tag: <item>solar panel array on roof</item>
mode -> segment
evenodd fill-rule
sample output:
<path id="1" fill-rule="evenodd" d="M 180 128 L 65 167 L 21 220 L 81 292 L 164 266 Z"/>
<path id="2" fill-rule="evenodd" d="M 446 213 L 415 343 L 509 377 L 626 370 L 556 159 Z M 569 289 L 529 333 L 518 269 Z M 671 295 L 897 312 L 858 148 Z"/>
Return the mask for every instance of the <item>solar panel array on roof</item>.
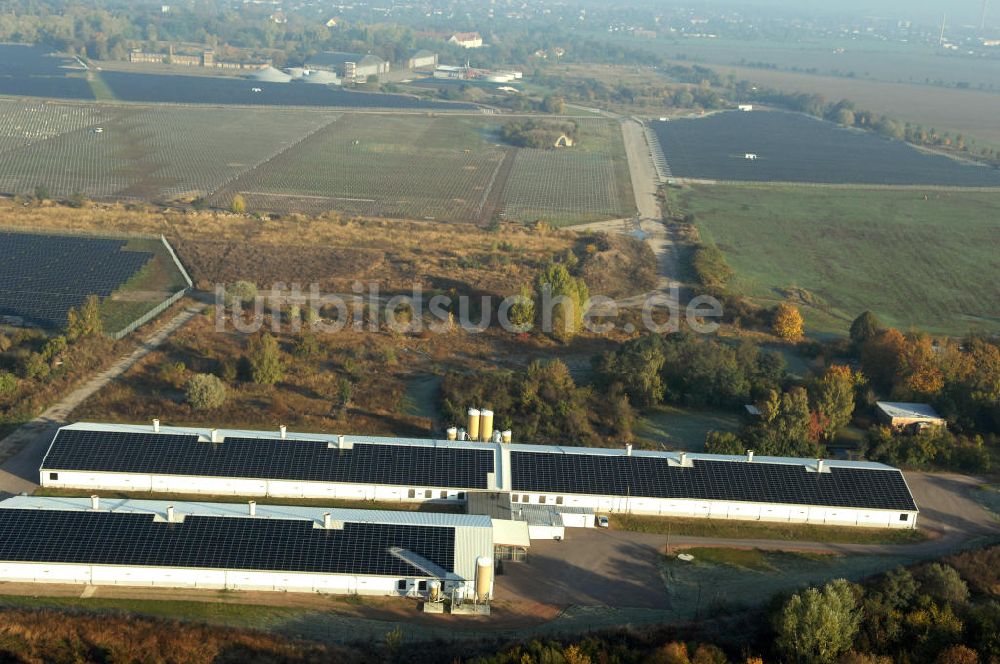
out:
<path id="1" fill-rule="evenodd" d="M 343 530 L 315 528 L 313 521 L 199 516 L 187 515 L 182 522 L 158 522 L 149 514 L 23 509 L 0 509 L 0 560 L 9 561 L 226 569 L 420 577 L 428 575 L 389 551 L 394 548 L 412 552 L 450 572 L 454 570 L 455 528 L 367 523 L 345 523 Z"/>
<path id="2" fill-rule="evenodd" d="M 57 434 L 43 464 L 42 470 L 70 470 L 215 477 L 222 477 L 457 488 L 487 488 L 487 473 L 494 472 L 494 455 L 491 449 L 465 449 L 435 446 L 354 444 L 352 449 L 330 449 L 325 441 L 282 440 L 273 438 L 228 437 L 221 443 L 200 442 L 197 436 L 128 432 L 113 432 L 66 429 Z"/>
<path id="3" fill-rule="evenodd" d="M 712 500 L 915 511 L 916 507 L 900 471 L 836 467 L 831 467 L 829 472 L 809 472 L 804 465 L 771 463 L 695 460 L 691 467 L 670 466 L 665 458 L 531 452 L 511 452 L 512 487 L 514 491 Z"/>
<path id="4" fill-rule="evenodd" d="M 90 294 L 108 297 L 153 258 L 150 252 L 124 250 L 127 240 L 0 232 L 0 315 L 18 316 L 36 324 L 48 327 L 58 327 L 65 324 L 68 308 L 81 306 Z"/>

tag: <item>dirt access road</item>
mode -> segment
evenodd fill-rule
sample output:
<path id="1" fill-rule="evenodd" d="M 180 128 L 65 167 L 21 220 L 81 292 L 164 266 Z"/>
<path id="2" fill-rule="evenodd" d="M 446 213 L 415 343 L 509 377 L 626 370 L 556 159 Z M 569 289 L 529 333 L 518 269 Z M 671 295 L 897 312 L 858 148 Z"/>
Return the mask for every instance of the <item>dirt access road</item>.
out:
<path id="1" fill-rule="evenodd" d="M 573 230 L 628 234 L 644 239 L 650 246 L 657 258 L 659 279 L 655 290 L 623 299 L 617 303 L 619 307 L 642 307 L 651 297 L 666 298 L 665 303 L 676 303 L 677 297 L 669 291 L 671 286 L 678 284 L 681 276 L 675 235 L 664 222 L 657 193 L 660 185 L 660 180 L 653 162 L 652 153 L 643 126 L 635 120 L 606 114 L 620 120 L 638 214 L 638 218 L 620 219 L 573 226 Z"/>
<path id="2" fill-rule="evenodd" d="M 0 469 L 0 493 L 14 494 L 33 491 L 38 485 L 38 469 L 56 430 L 67 422 L 68 415 L 84 401 L 113 380 L 126 372 L 137 362 L 166 341 L 169 337 L 193 318 L 205 310 L 206 305 L 200 302 L 189 306 L 158 328 L 129 354 L 121 358 L 106 370 L 91 377 L 41 414 L 0 441 L 0 459 L 5 459 Z"/>

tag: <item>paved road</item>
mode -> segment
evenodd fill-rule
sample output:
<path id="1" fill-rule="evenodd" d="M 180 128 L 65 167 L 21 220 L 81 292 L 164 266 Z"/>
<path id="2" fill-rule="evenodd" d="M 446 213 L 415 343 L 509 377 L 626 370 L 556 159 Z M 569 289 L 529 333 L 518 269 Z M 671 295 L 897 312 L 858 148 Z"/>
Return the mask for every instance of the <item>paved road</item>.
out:
<path id="1" fill-rule="evenodd" d="M 0 492 L 12 493 L 31 492 L 38 486 L 38 469 L 56 430 L 66 423 L 70 413 L 84 401 L 110 382 L 124 373 L 149 353 L 161 345 L 176 331 L 205 309 L 204 302 L 191 305 L 161 326 L 132 352 L 116 361 L 110 368 L 92 377 L 45 411 L 38 417 L 27 423 L 0 441 L 0 458 L 6 459 L 0 469 Z"/>

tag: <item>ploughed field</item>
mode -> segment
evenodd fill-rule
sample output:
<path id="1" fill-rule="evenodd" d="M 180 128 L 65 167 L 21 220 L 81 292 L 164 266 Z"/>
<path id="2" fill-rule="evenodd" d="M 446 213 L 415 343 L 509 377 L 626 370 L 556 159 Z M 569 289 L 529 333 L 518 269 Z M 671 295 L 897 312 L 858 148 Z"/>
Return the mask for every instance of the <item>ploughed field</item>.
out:
<path id="1" fill-rule="evenodd" d="M 935 185 L 969 187 L 1000 187 L 1000 170 L 921 151 L 903 142 L 891 140 L 860 130 L 849 129 L 801 114 L 775 111 L 717 113 L 707 117 L 651 122 L 673 176 L 681 178 L 726 181 L 890 185 Z"/>
<path id="2" fill-rule="evenodd" d="M 58 199 L 78 194 L 101 200 L 147 200 L 166 203 L 204 198 L 217 207 L 228 208 L 236 194 L 244 196 L 249 212 L 314 213 L 335 210 L 352 214 L 481 223 L 498 218 L 529 222 L 540 218 L 557 225 L 628 216 L 635 209 L 619 124 L 601 119 L 579 120 L 579 146 L 568 150 L 521 149 L 497 143 L 501 119 L 486 116 L 343 113 L 318 109 L 86 104 L 0 98 L 0 194 L 29 195 L 43 189 Z"/>

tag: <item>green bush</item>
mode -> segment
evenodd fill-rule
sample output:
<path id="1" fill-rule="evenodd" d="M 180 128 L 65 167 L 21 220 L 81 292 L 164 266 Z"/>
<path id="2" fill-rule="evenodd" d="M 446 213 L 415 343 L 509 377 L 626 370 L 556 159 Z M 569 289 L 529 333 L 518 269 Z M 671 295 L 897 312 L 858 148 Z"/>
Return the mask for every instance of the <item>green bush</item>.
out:
<path id="1" fill-rule="evenodd" d="M 0 396 L 4 397 L 12 395 L 17 391 L 18 383 L 15 375 L 6 371 L 0 371 Z"/>
<path id="2" fill-rule="evenodd" d="M 195 374 L 188 382 L 186 388 L 186 400 L 195 410 L 212 410 L 220 407 L 225 403 L 227 396 L 225 384 L 216 376 L 211 374 Z"/>

